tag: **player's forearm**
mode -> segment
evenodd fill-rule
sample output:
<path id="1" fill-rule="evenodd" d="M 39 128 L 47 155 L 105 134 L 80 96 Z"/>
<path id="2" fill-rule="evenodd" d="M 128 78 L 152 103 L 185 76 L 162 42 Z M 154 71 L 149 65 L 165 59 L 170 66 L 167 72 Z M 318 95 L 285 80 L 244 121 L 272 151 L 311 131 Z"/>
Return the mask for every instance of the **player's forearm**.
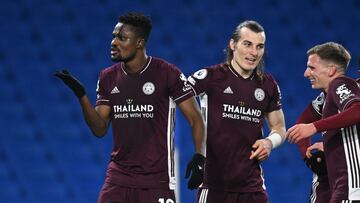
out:
<path id="1" fill-rule="evenodd" d="M 192 116 L 193 117 L 188 118 L 189 123 L 192 129 L 192 135 L 195 147 L 196 153 L 199 153 L 205 156 L 206 153 L 205 146 L 206 139 L 205 134 L 205 125 L 200 113 L 197 113 Z"/>
<path id="2" fill-rule="evenodd" d="M 108 124 L 97 112 L 91 103 L 87 96 L 83 96 L 79 101 L 82 108 L 83 115 L 86 122 L 89 127 L 95 136 L 99 137 L 103 137 L 106 134 L 107 130 Z"/>
<path id="3" fill-rule="evenodd" d="M 266 116 L 268 123 L 270 131 L 269 136 L 265 138 L 269 140 L 270 140 L 272 144 L 272 147 L 273 149 L 279 146 L 283 143 L 286 138 L 286 133 L 285 120 L 284 115 L 281 109 L 276 111 L 271 112 L 268 114 Z"/>
<path id="4" fill-rule="evenodd" d="M 179 104 L 179 107 L 184 114 L 190 125 L 192 129 L 192 135 L 195 147 L 196 152 L 205 155 L 205 126 L 196 102 L 195 98 L 190 98 L 186 100 Z"/>
<path id="5" fill-rule="evenodd" d="M 205 156 L 205 129 L 204 124 L 202 120 L 202 119 L 193 123 L 192 129 L 193 141 L 194 139 L 195 148 L 196 152 L 201 154 Z"/>

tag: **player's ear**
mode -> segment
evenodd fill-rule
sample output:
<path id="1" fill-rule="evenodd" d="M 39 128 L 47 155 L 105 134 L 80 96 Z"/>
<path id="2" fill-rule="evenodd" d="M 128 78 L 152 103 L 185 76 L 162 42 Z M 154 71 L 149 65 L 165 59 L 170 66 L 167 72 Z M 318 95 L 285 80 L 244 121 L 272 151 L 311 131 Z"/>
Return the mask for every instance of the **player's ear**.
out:
<path id="1" fill-rule="evenodd" d="M 333 77 L 331 76 L 335 75 L 336 71 L 337 73 L 337 68 L 335 64 L 331 64 L 329 67 L 328 76 Z"/>
<path id="2" fill-rule="evenodd" d="M 230 39 L 229 44 L 230 49 L 233 51 L 234 51 L 236 42 L 235 43 L 234 39 Z"/>
<path id="3" fill-rule="evenodd" d="M 140 48 L 144 48 L 145 46 L 145 40 L 143 39 L 139 39 L 137 42 L 137 43 L 136 47 L 140 49 Z"/>

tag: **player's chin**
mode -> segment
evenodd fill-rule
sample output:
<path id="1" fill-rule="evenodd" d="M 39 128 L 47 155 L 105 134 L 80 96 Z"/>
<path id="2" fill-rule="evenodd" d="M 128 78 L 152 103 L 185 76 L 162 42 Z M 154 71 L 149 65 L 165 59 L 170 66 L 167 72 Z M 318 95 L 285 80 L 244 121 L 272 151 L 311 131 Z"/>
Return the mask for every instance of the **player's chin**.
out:
<path id="1" fill-rule="evenodd" d="M 117 55 L 111 55 L 111 60 L 114 62 L 120 62 L 121 61 L 121 57 Z"/>
<path id="2" fill-rule="evenodd" d="M 311 85 L 312 89 L 321 89 L 321 87 L 317 86 L 319 85 L 313 84 Z"/>
<path id="3" fill-rule="evenodd" d="M 243 68 L 247 71 L 254 71 L 255 70 L 257 66 L 255 65 L 248 65 Z"/>

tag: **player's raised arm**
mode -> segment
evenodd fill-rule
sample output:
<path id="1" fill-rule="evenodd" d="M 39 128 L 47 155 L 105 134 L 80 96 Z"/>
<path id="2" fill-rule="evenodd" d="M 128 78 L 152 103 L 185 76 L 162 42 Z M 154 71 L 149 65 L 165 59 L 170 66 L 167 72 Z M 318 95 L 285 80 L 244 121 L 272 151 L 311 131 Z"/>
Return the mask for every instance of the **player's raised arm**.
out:
<path id="1" fill-rule="evenodd" d="M 94 108 L 86 94 L 85 88 L 79 80 L 77 79 L 66 70 L 56 71 L 54 75 L 59 78 L 72 90 L 79 100 L 82 110 L 84 118 L 87 124 L 91 130 L 97 137 L 101 137 L 105 135 L 107 130 L 110 118 L 110 107 L 104 105 L 98 106 Z"/>

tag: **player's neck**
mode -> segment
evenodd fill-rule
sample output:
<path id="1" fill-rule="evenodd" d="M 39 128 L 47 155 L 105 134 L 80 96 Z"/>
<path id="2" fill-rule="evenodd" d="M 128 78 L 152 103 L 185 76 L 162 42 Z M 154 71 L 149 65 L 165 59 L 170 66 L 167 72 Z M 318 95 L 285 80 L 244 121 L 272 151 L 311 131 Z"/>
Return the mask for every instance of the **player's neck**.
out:
<path id="1" fill-rule="evenodd" d="M 127 71 L 131 73 L 136 73 L 140 71 L 147 65 L 149 58 L 145 53 L 144 54 L 140 54 L 142 55 L 138 57 L 133 59 L 134 60 L 129 61 L 124 64 Z"/>
<path id="2" fill-rule="evenodd" d="M 326 83 L 324 89 L 324 90 L 327 94 L 328 90 L 329 87 L 331 82 L 335 79 L 339 77 L 341 77 L 345 76 L 345 73 L 343 72 L 336 72 L 335 74 L 328 78 L 325 82 Z"/>
<path id="3" fill-rule="evenodd" d="M 238 74 L 239 75 L 245 79 L 249 78 L 252 74 L 254 70 L 247 70 L 243 68 L 233 60 L 231 61 L 231 65 L 233 68 Z"/>

